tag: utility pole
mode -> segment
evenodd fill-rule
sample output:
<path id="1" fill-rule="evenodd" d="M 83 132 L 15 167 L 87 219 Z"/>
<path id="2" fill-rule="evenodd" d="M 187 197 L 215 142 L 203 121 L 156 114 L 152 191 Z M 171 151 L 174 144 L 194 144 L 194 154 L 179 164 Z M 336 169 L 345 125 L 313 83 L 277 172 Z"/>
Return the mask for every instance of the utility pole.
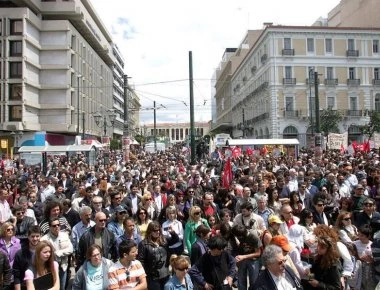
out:
<path id="1" fill-rule="evenodd" d="M 190 100 L 190 134 L 191 154 L 191 164 L 194 165 L 196 164 L 196 149 L 195 142 L 194 113 L 194 106 L 193 85 L 193 77 L 192 56 L 192 51 L 189 51 L 189 80 Z"/>
<path id="2" fill-rule="evenodd" d="M 314 74 L 315 94 L 315 113 L 316 119 L 315 123 L 316 127 L 315 142 L 315 156 L 320 158 L 322 155 L 322 138 L 320 129 L 320 125 L 319 98 L 319 93 L 318 88 L 319 84 L 318 77 L 318 72 L 315 71 Z"/>
<path id="3" fill-rule="evenodd" d="M 154 141 L 154 151 L 157 152 L 157 140 L 156 125 L 156 102 L 154 101 L 153 105 L 154 103 L 154 128 L 153 132 L 154 131 L 153 135 Z"/>
<path id="4" fill-rule="evenodd" d="M 123 140 L 122 140 L 124 155 L 124 160 L 125 162 L 129 161 L 130 144 L 131 142 L 129 135 L 129 110 L 128 112 L 129 104 L 129 98 L 128 89 L 129 91 L 128 82 L 128 75 L 124 73 L 124 95 L 123 93 L 124 101 L 124 107 L 123 105 L 124 113 L 123 136 Z"/>
<path id="5" fill-rule="evenodd" d="M 82 121 L 82 140 L 86 139 L 85 138 L 85 113 L 83 110 Z"/>
<path id="6" fill-rule="evenodd" d="M 80 128 L 80 95 L 80 88 L 79 86 L 80 82 L 80 78 L 83 76 L 79 74 L 77 76 L 77 124 L 76 135 L 78 136 L 80 133 L 79 126 Z"/>
<path id="7" fill-rule="evenodd" d="M 242 134 L 244 139 L 245 137 L 245 128 L 246 130 L 245 125 L 245 112 L 243 107 L 242 110 Z"/>
<path id="8" fill-rule="evenodd" d="M 312 135 L 314 135 L 314 125 L 313 114 L 312 97 L 312 80 L 314 77 L 314 72 L 312 68 L 309 71 L 309 93 L 310 93 L 309 97 L 309 101 L 310 119 L 310 124 L 312 132 Z"/>

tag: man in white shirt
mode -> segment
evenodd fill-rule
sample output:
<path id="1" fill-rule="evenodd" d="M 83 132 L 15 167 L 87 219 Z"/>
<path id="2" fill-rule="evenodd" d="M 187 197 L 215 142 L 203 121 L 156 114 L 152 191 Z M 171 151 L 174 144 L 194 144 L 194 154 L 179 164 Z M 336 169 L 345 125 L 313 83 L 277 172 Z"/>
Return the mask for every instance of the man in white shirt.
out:
<path id="1" fill-rule="evenodd" d="M 47 198 L 51 196 L 55 193 L 55 187 L 50 184 L 50 181 L 46 178 L 43 182 L 43 184 L 40 193 L 40 200 L 43 204 Z"/>
<path id="2" fill-rule="evenodd" d="M 7 199 L 9 195 L 8 189 L 4 188 L 0 190 L 0 225 L 9 220 L 11 216 L 11 212 L 9 204 L 7 201 Z"/>

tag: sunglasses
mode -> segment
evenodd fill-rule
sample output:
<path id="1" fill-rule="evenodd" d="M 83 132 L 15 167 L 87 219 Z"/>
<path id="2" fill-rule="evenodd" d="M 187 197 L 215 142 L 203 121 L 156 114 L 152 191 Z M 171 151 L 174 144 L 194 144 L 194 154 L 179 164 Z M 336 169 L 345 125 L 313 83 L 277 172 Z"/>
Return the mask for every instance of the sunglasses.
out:
<path id="1" fill-rule="evenodd" d="M 317 204 L 318 208 L 319 207 L 325 206 L 325 204 Z"/>
<path id="2" fill-rule="evenodd" d="M 153 230 L 152 232 L 160 232 L 160 229 L 155 229 L 157 230 Z"/>
<path id="3" fill-rule="evenodd" d="M 120 212 L 117 214 L 123 215 L 127 214 L 127 212 Z"/>
<path id="4" fill-rule="evenodd" d="M 24 215 L 25 212 L 17 212 L 16 214 L 17 216 L 22 215 Z"/>
<path id="5" fill-rule="evenodd" d="M 369 207 L 371 207 L 375 204 L 371 203 L 364 203 L 364 206 Z"/>
<path id="6" fill-rule="evenodd" d="M 100 219 L 99 222 L 106 222 L 108 220 L 104 219 Z"/>
<path id="7" fill-rule="evenodd" d="M 130 273 L 127 269 L 126 274 L 126 281 L 129 282 L 130 282 Z"/>
<path id="8" fill-rule="evenodd" d="M 13 232 L 14 230 L 14 228 L 9 228 L 5 230 L 8 232 Z"/>
<path id="9" fill-rule="evenodd" d="M 342 219 L 345 221 L 350 221 L 352 219 L 349 217 L 347 218 Z"/>
<path id="10" fill-rule="evenodd" d="M 194 191 L 187 191 L 190 193 L 194 193 Z"/>
<path id="11" fill-rule="evenodd" d="M 140 212 L 139 215 L 146 215 L 146 213 L 144 212 Z"/>
<path id="12" fill-rule="evenodd" d="M 194 215 L 200 215 L 200 212 L 194 212 Z"/>
<path id="13" fill-rule="evenodd" d="M 312 214 L 311 216 L 306 217 L 308 218 L 313 218 Z"/>
<path id="14" fill-rule="evenodd" d="M 178 271 L 187 271 L 190 269 L 187 267 L 183 268 L 177 268 Z"/>
<path id="15" fill-rule="evenodd" d="M 53 224 L 55 225 L 50 225 L 50 226 L 55 228 L 60 226 L 60 224 Z"/>

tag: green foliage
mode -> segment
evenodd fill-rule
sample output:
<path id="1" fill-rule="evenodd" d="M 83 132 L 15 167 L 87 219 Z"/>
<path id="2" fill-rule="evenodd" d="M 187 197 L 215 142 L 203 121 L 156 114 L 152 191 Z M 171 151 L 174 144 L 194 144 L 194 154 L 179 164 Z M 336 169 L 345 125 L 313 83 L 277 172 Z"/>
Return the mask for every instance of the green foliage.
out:
<path id="1" fill-rule="evenodd" d="M 112 139 L 110 142 L 110 149 L 113 150 L 120 149 L 120 140 L 116 139 Z"/>
<path id="2" fill-rule="evenodd" d="M 142 135 L 136 135 L 135 138 L 135 139 L 141 146 L 144 142 L 145 144 L 145 137 Z"/>
<path id="3" fill-rule="evenodd" d="M 366 135 L 371 139 L 375 132 L 380 132 L 380 112 L 374 111 L 370 111 L 369 114 L 370 120 L 368 124 L 360 126 L 357 126 L 360 128 L 364 135 Z"/>
<path id="4" fill-rule="evenodd" d="M 330 108 L 326 109 L 323 109 L 320 113 L 320 129 L 324 134 L 326 136 L 330 133 L 340 133 L 339 130 L 339 123 L 343 120 L 343 116 L 341 112 L 337 110 L 333 110 Z M 313 123 L 314 127 L 314 132 L 315 130 L 315 119 Z"/>

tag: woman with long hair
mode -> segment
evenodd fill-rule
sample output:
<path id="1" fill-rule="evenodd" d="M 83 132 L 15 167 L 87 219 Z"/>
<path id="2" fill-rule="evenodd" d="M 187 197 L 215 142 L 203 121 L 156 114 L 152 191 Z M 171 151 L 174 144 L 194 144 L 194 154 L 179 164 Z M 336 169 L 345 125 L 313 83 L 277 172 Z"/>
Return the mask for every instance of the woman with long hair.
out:
<path id="1" fill-rule="evenodd" d="M 138 255 L 137 259 L 141 262 L 147 275 L 148 290 L 162 289 L 166 283 L 169 277 L 169 263 L 168 250 L 169 246 L 173 245 L 179 241 L 178 236 L 173 229 L 169 228 L 168 231 L 171 237 L 166 237 L 162 234 L 162 230 L 160 224 L 154 220 L 148 226 L 146 233 L 146 238 L 138 246 Z"/>
<path id="2" fill-rule="evenodd" d="M 318 288 L 319 289 L 323 289 L 340 290 L 342 285 L 341 284 L 341 267 L 339 259 L 340 257 L 337 247 L 336 243 L 333 239 L 328 236 L 322 236 L 318 238 L 317 255 L 314 263 L 311 269 L 312 276 L 305 284 L 305 290 Z"/>
<path id="3" fill-rule="evenodd" d="M 137 224 L 136 224 L 142 239 L 145 239 L 147 228 L 148 226 L 151 222 L 151 220 L 149 219 L 147 210 L 144 208 L 139 208 L 136 213 L 136 218 Z"/>
<path id="4" fill-rule="evenodd" d="M 151 220 L 156 220 L 158 217 L 158 212 L 159 214 L 158 208 L 153 198 L 151 193 L 148 190 L 141 198 L 141 203 L 140 201 L 139 207 L 143 208 L 146 210 L 148 218 Z"/>
<path id="5" fill-rule="evenodd" d="M 36 248 L 33 260 L 32 265 L 25 273 L 25 278 L 27 290 L 39 290 L 38 286 L 35 287 L 34 280 L 40 277 L 50 274 L 52 275 L 53 284 L 49 290 L 59 290 L 60 286 L 60 283 L 58 270 L 59 266 L 57 262 L 54 261 L 54 249 L 50 242 L 46 241 L 40 241 Z"/>
<path id="6" fill-rule="evenodd" d="M 267 204 L 268 208 L 272 209 L 273 210 L 275 214 L 279 214 L 282 205 L 279 199 L 278 189 L 274 189 L 268 192 L 268 202 Z"/>
<path id="7" fill-rule="evenodd" d="M 352 214 L 349 212 L 342 211 L 338 216 L 336 222 L 336 228 L 338 232 L 340 238 L 342 242 L 347 243 L 351 243 L 356 240 L 358 239 L 358 231 L 355 225 L 352 224 Z"/>
<path id="8" fill-rule="evenodd" d="M 194 289 L 194 287 L 190 277 L 187 272 L 188 272 L 190 265 L 187 257 L 183 256 L 172 255 L 170 258 L 170 264 L 173 270 L 173 275 L 165 285 L 163 290 L 170 290 L 183 289 L 190 290 Z"/>
<path id="9" fill-rule="evenodd" d="M 302 212 L 302 207 L 303 205 L 301 200 L 300 199 L 297 191 L 292 191 L 289 196 L 290 200 L 289 204 L 291 207 L 293 211 L 293 215 L 297 216 L 298 218 L 300 215 L 301 210 Z"/>
<path id="10" fill-rule="evenodd" d="M 9 222 L 6 222 L 1 225 L 0 230 L 0 251 L 4 253 L 8 258 L 11 268 L 13 265 L 14 259 L 17 251 L 21 249 L 21 245 L 19 239 L 15 237 L 15 229 L 13 224 Z"/>
<path id="11" fill-rule="evenodd" d="M 110 267 L 113 265 L 112 261 L 102 257 L 102 248 L 98 245 L 95 244 L 90 246 L 87 250 L 86 255 L 86 260 L 84 264 L 80 267 L 75 276 L 72 287 L 72 290 L 86 290 L 95 289 L 94 286 L 97 289 L 107 290 L 109 283 L 108 275 Z"/>
<path id="12" fill-rule="evenodd" d="M 191 248 L 192 244 L 196 241 L 196 235 L 194 231 L 199 225 L 203 224 L 208 227 L 210 228 L 208 223 L 207 220 L 201 217 L 201 208 L 198 206 L 192 206 L 189 211 L 189 218 L 186 224 L 185 229 L 185 239 L 184 237 L 186 247 L 189 254 L 190 256 L 191 254 Z"/>
<path id="13" fill-rule="evenodd" d="M 184 249 L 183 242 L 183 238 L 184 234 L 183 230 L 183 226 L 181 222 L 177 220 L 177 211 L 176 207 L 173 205 L 168 207 L 167 207 L 165 211 L 166 213 L 166 220 L 162 225 L 163 231 L 163 235 L 166 237 L 170 238 L 170 234 L 169 229 L 175 231 L 179 238 L 179 241 L 175 244 L 169 247 L 169 257 L 173 254 L 180 255 L 182 254 Z"/>

